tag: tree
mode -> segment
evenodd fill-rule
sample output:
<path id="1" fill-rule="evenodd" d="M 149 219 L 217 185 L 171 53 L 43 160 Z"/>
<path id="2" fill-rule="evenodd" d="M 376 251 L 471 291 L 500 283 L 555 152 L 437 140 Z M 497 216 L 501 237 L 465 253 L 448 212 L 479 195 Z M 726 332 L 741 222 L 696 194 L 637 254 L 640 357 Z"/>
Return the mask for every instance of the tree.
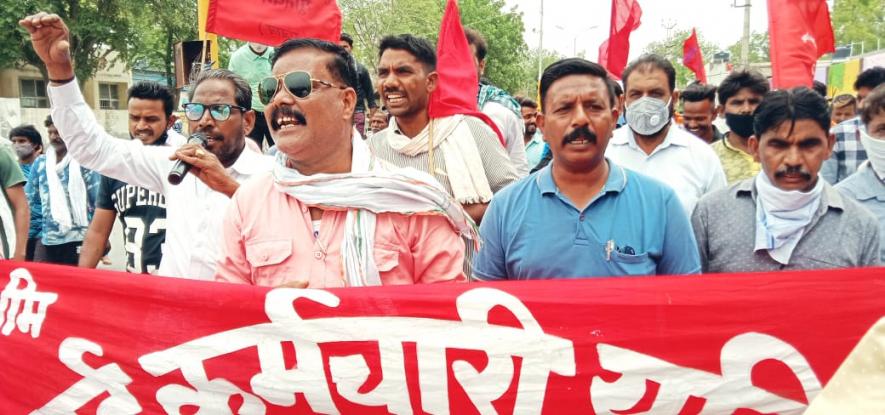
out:
<path id="1" fill-rule="evenodd" d="M 831 17 L 835 38 L 837 45 L 848 45 L 854 43 L 858 44 L 856 50 L 862 42 L 864 50 L 869 51 L 875 50 L 881 45 L 879 41 L 885 37 L 885 8 L 882 0 L 835 0 Z"/>
<path id="2" fill-rule="evenodd" d="M 768 31 L 764 33 L 752 33 L 750 36 L 748 56 L 748 63 L 756 63 L 769 62 L 770 60 L 769 47 L 769 36 Z M 731 63 L 740 63 L 742 47 L 742 43 L 740 40 L 728 47 L 728 51 L 730 54 Z"/>
<path id="3" fill-rule="evenodd" d="M 683 52 L 683 43 L 691 34 L 691 30 L 687 29 L 681 29 L 672 32 L 668 37 L 663 40 L 650 43 L 644 49 L 643 53 L 653 53 L 661 56 L 673 63 L 676 70 L 676 82 L 677 88 L 683 88 L 696 79 L 694 73 L 682 64 Z M 716 45 L 704 40 L 701 33 L 697 31 L 698 42 L 701 48 L 705 64 L 711 61 L 714 53 L 719 49 Z"/>
<path id="4" fill-rule="evenodd" d="M 133 67 L 157 69 L 163 68 L 168 87 L 174 87 L 174 45 L 180 41 L 197 39 L 197 0 L 146 0 L 141 7 L 136 7 L 132 17 L 133 36 L 130 41 L 129 64 Z"/>

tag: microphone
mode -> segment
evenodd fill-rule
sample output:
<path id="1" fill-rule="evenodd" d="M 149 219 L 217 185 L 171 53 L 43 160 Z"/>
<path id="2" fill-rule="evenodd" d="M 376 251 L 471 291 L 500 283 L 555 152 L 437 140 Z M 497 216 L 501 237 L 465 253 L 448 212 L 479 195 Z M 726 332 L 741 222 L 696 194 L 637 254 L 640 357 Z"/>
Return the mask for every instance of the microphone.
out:
<path id="1" fill-rule="evenodd" d="M 169 173 L 167 179 L 171 184 L 176 185 L 180 184 L 185 176 L 191 168 L 191 165 L 179 159 L 175 163 Z M 187 144 L 197 144 L 201 146 L 205 146 L 207 139 L 204 133 L 198 132 L 192 134 L 188 137 Z"/>

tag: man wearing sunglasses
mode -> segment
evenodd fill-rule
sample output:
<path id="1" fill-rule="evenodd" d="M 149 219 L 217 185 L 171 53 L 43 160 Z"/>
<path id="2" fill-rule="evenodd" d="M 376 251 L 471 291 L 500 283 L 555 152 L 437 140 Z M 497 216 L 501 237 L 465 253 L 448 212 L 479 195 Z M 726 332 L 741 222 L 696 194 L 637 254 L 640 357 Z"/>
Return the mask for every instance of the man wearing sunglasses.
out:
<path id="1" fill-rule="evenodd" d="M 29 31 L 34 49 L 45 65 L 50 79 L 49 92 L 52 116 L 71 156 L 82 165 L 109 177 L 165 195 L 167 211 L 165 243 L 158 275 L 211 279 L 215 272 L 223 212 L 240 183 L 271 168 L 272 160 L 245 148 L 245 135 L 253 128 L 254 114 L 251 110 L 251 89 L 243 78 L 227 70 L 210 70 L 201 72 L 190 91 L 189 103 L 185 108 L 191 134 L 200 132 L 207 137 L 206 145 L 187 144 L 178 149 L 159 146 L 144 146 L 140 140 L 119 140 L 105 132 L 84 100 L 76 80 L 69 50 L 70 38 L 68 28 L 59 16 L 42 12 L 23 19 L 18 23 Z M 191 171 L 179 185 L 171 185 L 166 177 L 177 158 L 193 166 Z M 152 226 L 142 231 L 149 233 L 158 231 Z"/>
<path id="2" fill-rule="evenodd" d="M 351 56 L 340 46 L 330 42 L 312 39 L 294 39 L 281 44 L 272 60 L 272 76 L 260 82 L 258 93 L 266 109 L 267 122 L 278 149 L 272 174 L 260 175 L 240 188 L 228 208 L 223 227 L 223 259 L 219 264 L 216 280 L 257 285 L 319 288 L 466 281 L 463 271 L 464 245 L 458 233 L 475 238 L 475 229 L 467 215 L 430 176 L 418 171 L 395 168 L 375 158 L 354 127 L 352 122 L 356 105 L 356 78 Z"/>

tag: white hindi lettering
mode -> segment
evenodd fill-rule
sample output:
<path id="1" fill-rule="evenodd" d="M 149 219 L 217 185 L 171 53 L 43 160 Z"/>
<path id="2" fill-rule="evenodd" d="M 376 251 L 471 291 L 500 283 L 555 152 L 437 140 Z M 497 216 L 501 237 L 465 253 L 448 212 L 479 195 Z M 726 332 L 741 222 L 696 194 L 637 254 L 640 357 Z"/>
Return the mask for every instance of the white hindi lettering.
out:
<path id="1" fill-rule="evenodd" d="M 9 336 L 17 326 L 20 331 L 25 334 L 30 333 L 33 339 L 39 337 L 48 307 L 58 299 L 58 294 L 49 292 L 37 292 L 37 285 L 28 271 L 23 268 L 17 268 L 10 273 L 10 279 L 8 283 L 0 294 L 0 332 L 5 336 Z M 19 288 L 20 283 L 24 283 L 23 287 Z"/>
<path id="2" fill-rule="evenodd" d="M 660 385 L 652 407 L 645 413 L 656 414 L 678 414 L 690 396 L 706 399 L 701 414 L 718 414 L 731 413 L 738 409 L 750 409 L 762 413 L 801 414 L 807 405 L 765 391 L 754 386 L 751 380 L 751 373 L 755 365 L 764 360 L 771 359 L 782 362 L 791 369 L 800 382 L 809 403 L 821 389 L 821 385 L 806 359 L 791 345 L 773 336 L 751 332 L 736 336 L 727 342 L 720 353 L 722 376 L 699 370 L 682 367 L 651 356 L 611 345 L 599 344 L 597 348 L 601 365 L 604 369 L 623 374 L 615 381 L 610 383 L 596 377 L 592 380 L 590 395 L 594 410 L 599 414 L 612 414 L 631 409 L 647 395 L 646 380 L 652 380 Z"/>
<path id="3" fill-rule="evenodd" d="M 338 394 L 353 403 L 371 406 L 385 405 L 392 414 L 412 414 L 411 401 L 406 383 L 403 343 L 415 343 L 419 370 L 418 380 L 423 410 L 435 414 L 449 414 L 449 401 L 446 349 L 476 350 L 488 354 L 488 364 L 481 372 L 463 360 L 452 363 L 455 378 L 480 413 L 496 413 L 491 403 L 502 396 L 511 384 L 515 372 L 513 357 L 522 357 L 514 414 L 533 414 L 541 412 L 550 372 L 569 377 L 576 374 L 574 349 L 572 341 L 545 334 L 530 312 L 516 297 L 495 289 L 479 288 L 464 293 L 456 300 L 460 321 L 407 317 L 335 317 L 302 319 L 293 307 L 293 301 L 304 298 L 334 309 L 341 301 L 331 293 L 317 290 L 275 289 L 267 294 L 265 308 L 271 322 L 222 332 L 141 357 L 138 363 L 148 372 L 157 377 L 178 369 L 190 387 L 169 384 L 158 389 L 157 399 L 168 413 L 177 413 L 184 404 L 200 407 L 198 414 L 229 414 L 228 398 L 237 394 L 244 399 L 240 414 L 263 414 L 266 408 L 259 396 L 271 404 L 286 407 L 296 405 L 296 393 L 300 393 L 316 413 L 337 414 L 339 410 L 332 399 L 324 369 L 319 345 L 324 343 L 369 341 L 378 343 L 381 364 L 382 382 L 370 391 L 360 392 L 371 371 L 362 354 L 329 358 L 329 371 Z M 202 362 L 249 347 L 257 347 L 261 372 L 251 378 L 252 395 L 222 378 L 209 379 Z M 519 320 L 522 328 L 492 325 L 487 320 L 493 307 L 503 307 Z M 297 355 L 296 367 L 289 369 L 284 366 L 283 342 L 293 342 Z"/>
<path id="4" fill-rule="evenodd" d="M 97 415 L 128 415 L 142 413 L 142 408 L 126 387 L 133 380 L 115 363 L 107 364 L 97 369 L 88 366 L 83 360 L 84 353 L 89 353 L 100 357 L 104 354 L 102 347 L 94 342 L 80 338 L 69 337 L 62 342 L 59 348 L 59 360 L 67 367 L 84 378 L 75 383 L 66 390 L 54 398 L 41 408 L 32 412 L 31 415 L 75 415 L 76 411 L 92 400 L 107 392 L 109 396 L 100 403 L 97 409 Z"/>

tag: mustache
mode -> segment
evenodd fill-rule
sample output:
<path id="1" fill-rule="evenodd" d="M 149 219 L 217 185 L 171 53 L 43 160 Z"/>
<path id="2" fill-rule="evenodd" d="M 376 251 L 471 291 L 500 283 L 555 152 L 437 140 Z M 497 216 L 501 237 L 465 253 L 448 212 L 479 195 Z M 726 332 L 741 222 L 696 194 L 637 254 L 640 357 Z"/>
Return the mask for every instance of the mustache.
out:
<path id="1" fill-rule="evenodd" d="M 788 166 L 787 168 L 778 169 L 775 173 L 775 178 L 781 178 L 787 175 L 799 175 L 805 180 L 811 180 L 812 176 L 810 172 L 808 172 L 801 166 Z"/>
<path id="2" fill-rule="evenodd" d="M 307 126 L 306 118 L 303 113 L 299 111 L 289 107 L 284 107 L 280 106 L 275 108 L 271 115 L 270 126 L 271 124 L 272 129 L 277 130 L 281 127 L 277 121 L 280 117 L 287 117 L 294 118 L 299 124 Z"/>
<path id="3" fill-rule="evenodd" d="M 580 138 L 585 139 L 593 144 L 597 144 L 597 135 L 593 131 L 589 130 L 589 127 L 585 125 L 585 126 L 580 127 L 573 130 L 563 137 L 563 144 L 567 144 L 571 142 L 576 141 Z"/>

